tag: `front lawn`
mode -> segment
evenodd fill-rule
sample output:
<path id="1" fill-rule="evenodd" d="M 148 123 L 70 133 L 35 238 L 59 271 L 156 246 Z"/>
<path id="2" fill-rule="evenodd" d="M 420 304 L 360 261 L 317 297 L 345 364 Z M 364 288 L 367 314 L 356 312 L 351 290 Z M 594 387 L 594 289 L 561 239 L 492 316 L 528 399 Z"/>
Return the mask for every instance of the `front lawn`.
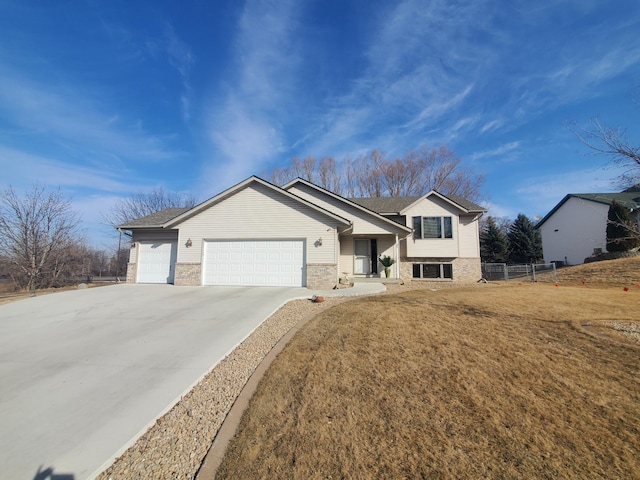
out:
<path id="1" fill-rule="evenodd" d="M 624 333 L 635 329 L 640 301 L 640 288 L 601 288 L 541 284 L 474 287 L 433 291 L 426 289 L 354 300 L 325 311 L 304 327 L 275 361 L 256 392 L 218 472 L 218 478 L 640 478 L 640 348 L 636 339 Z"/>

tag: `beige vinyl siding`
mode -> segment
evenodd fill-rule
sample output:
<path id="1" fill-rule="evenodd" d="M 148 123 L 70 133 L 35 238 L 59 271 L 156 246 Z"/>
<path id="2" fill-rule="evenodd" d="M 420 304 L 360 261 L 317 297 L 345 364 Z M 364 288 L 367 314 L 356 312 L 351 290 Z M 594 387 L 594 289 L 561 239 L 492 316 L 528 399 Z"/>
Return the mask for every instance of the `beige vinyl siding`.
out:
<path id="1" fill-rule="evenodd" d="M 459 218 L 459 248 L 460 252 L 459 256 L 467 258 L 476 257 L 480 257 L 479 238 L 479 223 L 476 219 L 476 215 L 461 215 Z"/>
<path id="2" fill-rule="evenodd" d="M 439 239 L 424 239 L 416 238 L 412 235 L 407 238 L 406 243 L 406 257 L 457 257 L 461 255 L 461 242 L 468 242 L 469 238 L 467 234 L 461 235 L 459 218 L 460 210 L 454 207 L 448 203 L 434 196 L 431 196 L 413 205 L 410 210 L 405 212 L 408 225 L 412 227 L 412 220 L 414 216 L 431 217 L 439 217 L 450 216 L 452 219 L 453 238 L 449 239 L 445 238 Z"/>
<path id="3" fill-rule="evenodd" d="M 341 237 L 340 246 L 339 274 L 347 273 L 349 275 L 353 275 L 354 248 L 354 242 L 353 237 L 349 236 L 345 237 Z"/>
<path id="4" fill-rule="evenodd" d="M 260 184 L 252 184 L 179 224 L 178 263 L 200 263 L 202 259 L 203 239 L 240 239 L 244 240 L 261 239 L 303 239 L 306 243 L 306 263 L 317 263 L 336 264 L 335 229 L 338 223 L 317 211 Z M 191 238 L 192 246 L 188 248 L 184 245 Z M 322 237 L 322 246 L 314 245 Z"/>
<path id="5" fill-rule="evenodd" d="M 377 240 L 378 252 L 378 256 L 388 256 L 393 258 L 397 261 L 397 255 L 395 249 L 395 237 L 386 237 L 384 238 L 378 238 Z"/>
<path id="6" fill-rule="evenodd" d="M 349 232 L 354 235 L 369 235 L 373 236 L 381 234 L 398 233 L 403 232 L 387 222 L 355 207 L 347 204 L 326 194 L 316 190 L 303 184 L 298 183 L 287 191 L 290 192 L 342 217 L 350 220 L 353 224 L 353 229 Z"/>
<path id="7" fill-rule="evenodd" d="M 160 243 L 165 242 L 176 241 L 178 238 L 178 231 L 176 230 L 148 229 L 150 230 L 134 230 L 132 233 L 132 243 L 136 247 L 131 248 L 129 262 L 132 263 L 136 263 L 138 259 L 138 242 L 151 241 Z"/>

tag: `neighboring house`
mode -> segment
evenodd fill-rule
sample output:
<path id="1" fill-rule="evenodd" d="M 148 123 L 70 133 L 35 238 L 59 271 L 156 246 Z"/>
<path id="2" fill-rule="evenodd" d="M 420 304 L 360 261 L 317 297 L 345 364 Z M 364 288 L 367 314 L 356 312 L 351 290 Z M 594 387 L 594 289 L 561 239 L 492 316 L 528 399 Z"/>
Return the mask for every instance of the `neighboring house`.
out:
<path id="1" fill-rule="evenodd" d="M 118 229 L 131 231 L 132 243 L 126 281 L 141 283 L 173 283 L 177 285 L 237 285 L 304 286 L 315 289 L 334 288 L 342 278 L 353 279 L 384 276 L 384 269 L 379 262 L 380 256 L 387 255 L 397 260 L 391 271 L 392 278 L 468 281 L 481 279 L 478 221 L 486 209 L 465 200 L 432 191 L 422 197 L 402 198 L 347 199 L 299 178 L 281 188 L 256 177 L 251 177 L 191 209 L 168 209 L 120 225 Z"/>
<path id="2" fill-rule="evenodd" d="M 606 252 L 606 230 L 609 207 L 614 200 L 632 211 L 631 216 L 637 224 L 640 219 L 639 213 L 640 201 L 640 186 L 636 186 L 619 193 L 605 193 L 567 194 L 536 226 L 541 233 L 545 263 L 560 262 L 567 265 L 582 264 L 587 257 Z"/>

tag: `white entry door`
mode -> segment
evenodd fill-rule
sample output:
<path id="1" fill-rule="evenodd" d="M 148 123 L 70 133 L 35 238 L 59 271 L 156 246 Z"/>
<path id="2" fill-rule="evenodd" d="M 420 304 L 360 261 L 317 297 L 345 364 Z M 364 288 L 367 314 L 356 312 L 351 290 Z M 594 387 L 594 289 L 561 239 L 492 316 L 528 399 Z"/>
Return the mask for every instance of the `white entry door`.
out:
<path id="1" fill-rule="evenodd" d="M 370 239 L 355 239 L 354 272 L 356 274 L 370 274 L 371 272 Z"/>
<path id="2" fill-rule="evenodd" d="M 140 242 L 139 245 L 138 257 L 139 255 L 137 278 L 138 283 L 174 283 L 175 266 L 177 254 L 177 242 Z"/>
<path id="3" fill-rule="evenodd" d="M 303 240 L 217 240 L 205 242 L 205 255 L 203 277 L 203 285 L 267 286 L 305 286 L 306 278 Z"/>

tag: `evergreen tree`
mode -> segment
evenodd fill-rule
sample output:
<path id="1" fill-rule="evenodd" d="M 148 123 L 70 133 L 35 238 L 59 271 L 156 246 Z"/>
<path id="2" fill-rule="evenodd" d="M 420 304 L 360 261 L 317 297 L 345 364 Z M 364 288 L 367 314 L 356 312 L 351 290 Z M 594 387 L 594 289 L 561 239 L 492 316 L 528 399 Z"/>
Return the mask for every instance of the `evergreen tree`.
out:
<path id="1" fill-rule="evenodd" d="M 508 241 L 506 235 L 497 227 L 495 220 L 492 216 L 486 218 L 480 234 L 480 248 L 482 261 L 486 263 L 503 263 L 507 261 L 508 245 Z"/>
<path id="2" fill-rule="evenodd" d="M 514 264 L 529 263 L 537 263 L 543 259 L 542 244 L 540 232 L 535 227 L 528 217 L 523 214 L 519 214 L 517 218 L 511 226 L 507 236 L 509 242 L 508 253 L 508 258 L 509 262 Z"/>
<path id="3" fill-rule="evenodd" d="M 607 248 L 608 252 L 614 252 L 627 251 L 640 245 L 640 237 L 633 227 L 632 221 L 629 212 L 625 207 L 614 200 L 610 206 L 608 213 L 608 218 L 606 230 Z"/>

